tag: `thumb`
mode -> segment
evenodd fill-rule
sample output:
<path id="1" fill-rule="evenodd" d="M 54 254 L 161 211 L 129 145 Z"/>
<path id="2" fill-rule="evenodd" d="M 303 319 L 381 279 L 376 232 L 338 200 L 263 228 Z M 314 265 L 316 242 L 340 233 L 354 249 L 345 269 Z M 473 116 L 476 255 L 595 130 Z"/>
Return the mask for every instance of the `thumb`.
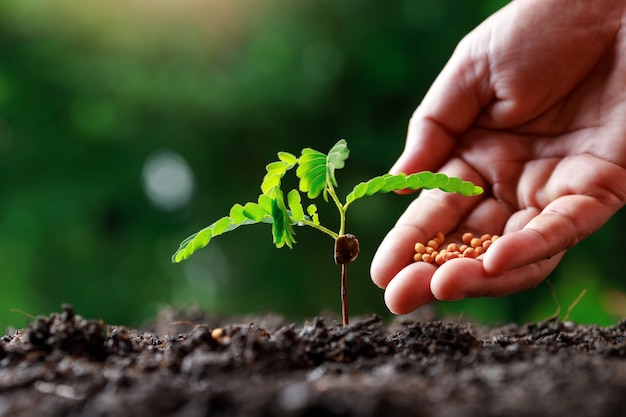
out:
<path id="1" fill-rule="evenodd" d="M 461 42 L 426 94 L 423 100 L 412 116 L 409 125 L 404 151 L 389 172 L 396 173 L 410 173 L 426 170 L 436 171 L 450 158 L 459 138 L 475 121 L 483 109 L 492 99 L 493 95 L 489 83 L 489 69 L 487 58 L 485 31 L 479 27 Z"/>

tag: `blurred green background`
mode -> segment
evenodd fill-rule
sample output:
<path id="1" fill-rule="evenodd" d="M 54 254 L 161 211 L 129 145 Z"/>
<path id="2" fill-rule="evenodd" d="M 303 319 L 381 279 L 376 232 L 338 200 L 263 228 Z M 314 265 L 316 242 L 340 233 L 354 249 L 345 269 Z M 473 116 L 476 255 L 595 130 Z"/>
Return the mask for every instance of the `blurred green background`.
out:
<path id="1" fill-rule="evenodd" d="M 275 250 L 267 225 L 252 226 L 220 237 L 185 263 L 173 266 L 169 258 L 182 239 L 227 213 L 232 204 L 256 199 L 265 164 L 274 160 L 279 149 L 295 153 L 307 146 L 326 152 L 339 138 L 347 138 L 351 153 L 347 168 L 337 173 L 343 196 L 359 181 L 386 172 L 402 150 L 408 118 L 462 36 L 507 2 L 408 0 L 389 2 L 353 0 L 81 0 L 0 1 L 0 327 L 22 327 L 27 319 L 19 310 L 35 315 L 58 311 L 61 303 L 72 303 L 82 315 L 132 325 L 151 319 L 163 305 L 186 306 L 196 304 L 214 313 L 233 314 L 274 311 L 296 319 L 324 312 L 339 313 L 339 269 L 332 261 L 332 239 L 313 230 L 297 229 L 298 244 L 292 249 Z M 574 320 L 611 323 L 624 315 L 624 286 L 618 250 L 624 219 L 620 215 L 596 235 L 573 250 L 550 280 L 563 311 L 585 287 L 589 291 L 572 312 Z M 352 206 L 347 230 L 358 235 L 362 248 L 359 260 L 350 266 L 351 314 L 387 314 L 380 290 L 371 283 L 367 269 L 377 245 L 412 198 L 383 194 Z M 489 322 L 541 319 L 553 314 L 557 305 L 548 284 L 543 284 L 533 291 L 505 298 L 472 300 L 438 305 L 445 314 L 470 316 Z M 333 207 L 320 207 L 323 223 L 337 224 Z"/>

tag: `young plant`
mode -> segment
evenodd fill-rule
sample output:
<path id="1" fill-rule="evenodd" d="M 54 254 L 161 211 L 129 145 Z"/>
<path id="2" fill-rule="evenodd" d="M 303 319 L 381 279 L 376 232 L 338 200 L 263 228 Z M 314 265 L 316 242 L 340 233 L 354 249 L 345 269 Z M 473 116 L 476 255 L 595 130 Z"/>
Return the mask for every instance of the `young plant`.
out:
<path id="1" fill-rule="evenodd" d="M 273 242 L 277 248 L 287 246 L 291 248 L 295 242 L 294 226 L 308 226 L 327 234 L 335 241 L 334 250 L 334 262 L 342 267 L 341 284 L 342 321 L 344 325 L 348 325 L 347 264 L 355 260 L 359 252 L 359 243 L 354 235 L 345 233 L 347 210 L 351 204 L 362 197 L 399 190 L 408 189 L 412 190 L 437 188 L 447 192 L 455 192 L 468 196 L 477 195 L 483 192 L 481 187 L 455 177 L 449 177 L 441 173 L 421 172 L 409 175 L 403 174 L 385 174 L 360 183 L 346 196 L 343 203 L 338 197 L 334 188 L 338 186 L 335 171 L 344 167 L 349 152 L 346 140 L 339 140 L 327 154 L 308 148 L 303 149 L 299 157 L 287 152 L 278 152 L 279 160 L 266 165 L 266 173 L 261 185 L 261 193 L 257 201 L 233 205 L 229 214 L 184 240 L 171 259 L 177 263 L 187 259 L 197 250 L 207 245 L 212 238 L 235 229 L 240 226 L 261 223 L 267 223 L 272 225 Z M 320 223 L 317 207 L 314 203 L 303 208 L 300 191 L 312 201 L 322 195 L 326 202 L 330 199 L 338 208 L 340 223 L 338 232 L 331 230 Z M 292 189 L 285 196 L 281 187 L 281 181 L 285 174 L 294 168 L 299 182 L 298 190 Z"/>

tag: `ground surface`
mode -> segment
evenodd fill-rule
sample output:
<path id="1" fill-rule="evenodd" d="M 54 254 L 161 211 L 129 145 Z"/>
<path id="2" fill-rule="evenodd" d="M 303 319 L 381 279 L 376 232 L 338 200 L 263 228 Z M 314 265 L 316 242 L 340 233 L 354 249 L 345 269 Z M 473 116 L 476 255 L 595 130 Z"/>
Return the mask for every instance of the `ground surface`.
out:
<path id="1" fill-rule="evenodd" d="M 626 416 L 626 323 L 604 328 L 550 320 L 533 324 L 487 329 L 460 323 L 405 319 L 386 324 L 376 317 L 356 320 L 346 328 L 316 318 L 302 325 L 288 325 L 279 317 L 267 316 L 233 325 L 198 315 L 183 322 L 172 313 L 165 312 L 148 331 L 139 331 L 80 317 L 67 305 L 61 313 L 33 320 L 26 329 L 6 335 L 0 341 L 0 416 L 248 416 Z"/>

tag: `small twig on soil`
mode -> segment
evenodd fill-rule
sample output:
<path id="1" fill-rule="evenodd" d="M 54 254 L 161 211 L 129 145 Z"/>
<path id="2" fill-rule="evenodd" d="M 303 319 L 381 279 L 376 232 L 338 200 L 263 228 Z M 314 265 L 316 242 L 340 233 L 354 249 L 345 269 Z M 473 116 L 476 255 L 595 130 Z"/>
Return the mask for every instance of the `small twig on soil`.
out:
<path id="1" fill-rule="evenodd" d="M 548 320 L 557 319 L 559 316 L 561 310 L 561 306 L 558 300 L 555 289 L 551 281 L 547 280 L 546 282 L 551 292 L 551 293 L 553 300 L 557 307 L 555 312 L 550 316 L 549 315 Z"/>
<path id="2" fill-rule="evenodd" d="M 567 321 L 568 320 L 571 313 L 575 306 L 579 303 L 586 293 L 588 289 L 584 288 L 579 295 L 568 308 L 564 317 L 563 316 L 563 321 Z"/>
<path id="3" fill-rule="evenodd" d="M 19 309 L 11 309 L 11 312 L 19 313 L 26 317 L 27 319 L 34 320 L 37 318 L 23 310 Z"/>

